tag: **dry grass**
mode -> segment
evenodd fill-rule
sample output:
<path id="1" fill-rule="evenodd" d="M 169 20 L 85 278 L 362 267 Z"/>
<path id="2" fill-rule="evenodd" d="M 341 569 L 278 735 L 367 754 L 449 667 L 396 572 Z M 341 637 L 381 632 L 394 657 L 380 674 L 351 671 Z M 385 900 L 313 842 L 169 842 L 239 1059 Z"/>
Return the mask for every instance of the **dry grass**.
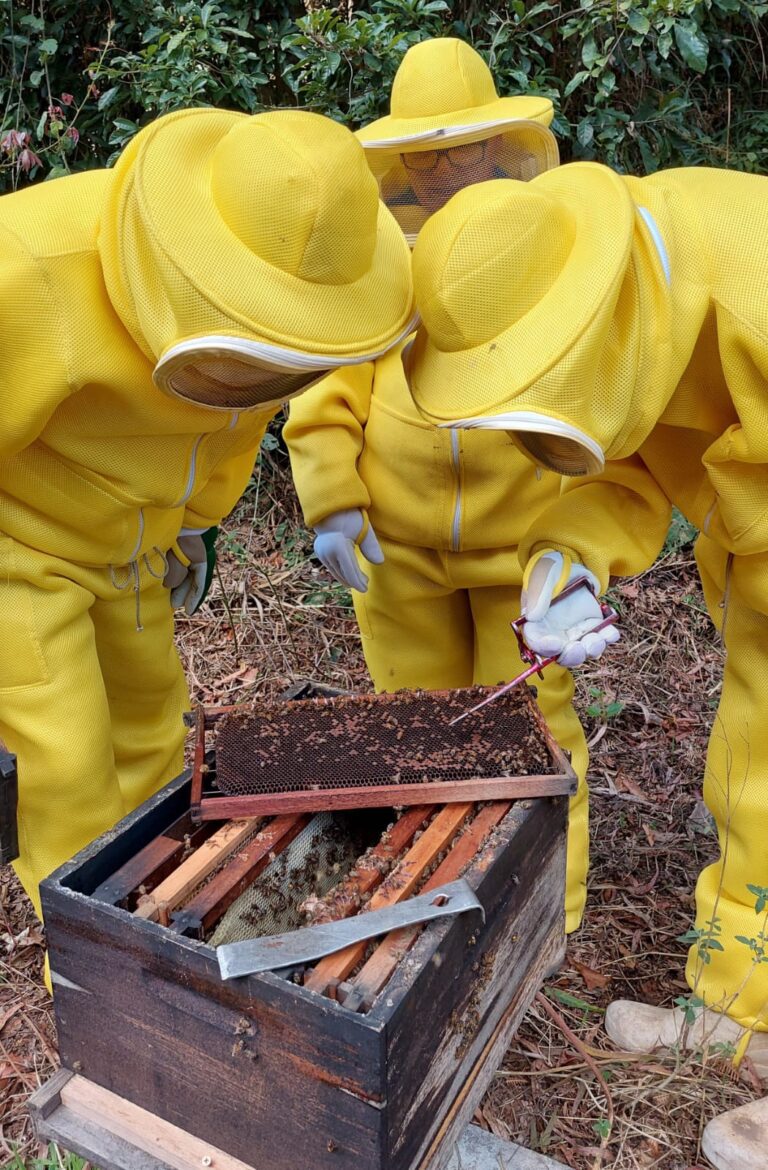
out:
<path id="1" fill-rule="evenodd" d="M 544 991 L 560 1022 L 539 998 L 530 1010 L 476 1118 L 495 1133 L 543 1151 L 577 1170 L 609 1165 L 617 1170 L 693 1170 L 706 1164 L 699 1150 L 700 1133 L 709 1117 L 758 1094 L 763 1089 L 747 1062 L 739 1080 L 723 1059 L 703 1061 L 699 1054 L 639 1056 L 614 1052 L 602 1028 L 603 1009 L 612 998 L 629 997 L 667 1005 L 687 990 L 682 974 L 686 947 L 676 939 L 692 924 L 694 875 L 715 853 L 715 844 L 700 792 L 707 732 L 717 702 L 722 661 L 717 639 L 704 610 L 689 546 L 667 555 L 640 579 L 624 582 L 613 593 L 623 613 L 624 641 L 579 678 L 579 704 L 592 744 L 592 865 L 585 925 L 569 942 L 567 962 Z M 279 454 L 270 457 L 220 540 L 220 576 L 201 615 L 179 621 L 178 640 L 195 698 L 211 704 L 239 701 L 252 694 L 275 695 L 296 679 L 309 677 L 358 690 L 369 686 L 348 598 L 307 556 L 312 546 L 301 528 L 288 472 Z M 55 1065 L 55 1030 L 41 975 L 44 939 L 14 878 L 0 870 L 0 1158 L 18 1150 L 17 1167 L 36 1154 L 23 1103 Z"/>

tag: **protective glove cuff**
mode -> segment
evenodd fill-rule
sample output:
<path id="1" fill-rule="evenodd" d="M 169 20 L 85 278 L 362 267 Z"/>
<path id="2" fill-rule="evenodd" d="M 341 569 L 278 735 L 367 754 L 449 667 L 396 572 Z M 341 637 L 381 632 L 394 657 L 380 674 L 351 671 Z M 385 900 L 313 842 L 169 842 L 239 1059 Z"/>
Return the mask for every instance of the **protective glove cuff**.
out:
<path id="1" fill-rule="evenodd" d="M 371 527 L 367 511 L 364 509 L 359 509 L 362 521 L 362 522 L 360 531 L 354 541 L 354 542 L 357 547 L 361 547 Z"/>
<path id="2" fill-rule="evenodd" d="M 545 547 L 537 550 L 529 559 L 524 569 L 522 587 L 524 596 L 535 590 L 536 594 L 541 594 L 546 587 L 552 598 L 560 593 L 567 583 L 571 567 L 575 558 L 568 553 L 549 547 Z M 548 564 L 544 565 L 545 558 Z"/>
<path id="3" fill-rule="evenodd" d="M 188 568 L 193 563 L 184 551 L 177 538 L 170 550 L 174 555 L 181 565 Z"/>

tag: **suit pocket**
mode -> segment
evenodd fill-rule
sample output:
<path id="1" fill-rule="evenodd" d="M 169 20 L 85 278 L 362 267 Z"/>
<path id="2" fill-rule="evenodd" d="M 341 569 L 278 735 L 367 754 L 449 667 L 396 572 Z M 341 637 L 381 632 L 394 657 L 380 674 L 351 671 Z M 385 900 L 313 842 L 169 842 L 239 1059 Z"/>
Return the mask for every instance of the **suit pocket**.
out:
<path id="1" fill-rule="evenodd" d="M 0 536 L 0 694 L 44 684 L 50 679 L 36 619 L 34 593 L 29 583 L 18 575 L 13 540 Z"/>

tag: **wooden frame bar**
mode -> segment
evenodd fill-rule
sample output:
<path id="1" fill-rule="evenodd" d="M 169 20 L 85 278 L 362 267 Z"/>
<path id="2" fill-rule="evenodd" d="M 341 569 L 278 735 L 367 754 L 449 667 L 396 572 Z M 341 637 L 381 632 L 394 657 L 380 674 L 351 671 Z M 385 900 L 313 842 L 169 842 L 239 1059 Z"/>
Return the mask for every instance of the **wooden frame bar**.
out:
<path id="1" fill-rule="evenodd" d="M 571 775 L 535 775 L 527 777 L 497 777 L 474 780 L 442 781 L 415 784 L 376 786 L 237 796 L 203 797 L 200 806 L 201 820 L 250 817 L 285 813 L 330 811 L 374 807 L 407 806 L 430 803 L 439 805 L 480 801 L 512 800 L 575 794 L 577 780 Z"/>
<path id="2" fill-rule="evenodd" d="M 141 899 L 134 913 L 136 917 L 152 921 L 160 920 L 164 925 L 169 925 L 171 911 L 220 864 L 244 843 L 253 832 L 255 827 L 252 820 L 228 821 L 201 845 L 194 853 L 156 887 L 152 893 Z"/>
<path id="3" fill-rule="evenodd" d="M 371 910 L 392 905 L 406 898 L 414 891 L 424 871 L 444 848 L 448 845 L 472 811 L 472 804 L 451 805 L 441 810 L 424 833 L 374 894 L 366 909 Z M 363 957 L 368 945 L 366 941 L 348 947 L 320 961 L 304 982 L 304 986 L 317 991 L 326 992 L 329 987 L 334 990 L 337 983 L 346 978 Z"/>
<path id="4" fill-rule="evenodd" d="M 327 910 L 327 916 L 321 912 L 312 918 L 312 922 L 325 922 L 347 917 L 357 912 L 364 896 L 381 885 L 386 876 L 385 866 L 399 857 L 412 842 L 415 835 L 434 810 L 434 806 L 418 806 L 405 812 L 387 834 L 365 855 L 355 865 L 351 874 L 328 892 L 321 901 Z"/>
<path id="5" fill-rule="evenodd" d="M 309 815 L 281 816 L 266 826 L 207 884 L 200 889 L 179 911 L 171 915 L 171 926 L 176 931 L 199 938 L 218 921 L 230 906 L 271 861 L 275 854 L 283 851 L 309 822 Z"/>
<path id="6" fill-rule="evenodd" d="M 214 822 L 194 823 L 188 810 L 170 826 L 164 834 L 158 835 L 97 887 L 92 896 L 100 901 L 114 905 L 124 902 L 143 886 L 147 893 L 168 875 L 182 856 L 188 844 L 195 848 L 216 831 Z"/>
<path id="7" fill-rule="evenodd" d="M 348 1010 L 367 1010 L 395 971 L 398 964 L 420 935 L 422 927 L 416 926 L 393 931 L 381 941 L 358 974 L 352 979 L 350 988 L 343 1002 Z M 494 827 L 500 823 L 511 807 L 510 802 L 494 802 L 481 809 L 470 825 L 420 891 L 424 893 L 458 878 L 479 853 L 484 842 Z"/>

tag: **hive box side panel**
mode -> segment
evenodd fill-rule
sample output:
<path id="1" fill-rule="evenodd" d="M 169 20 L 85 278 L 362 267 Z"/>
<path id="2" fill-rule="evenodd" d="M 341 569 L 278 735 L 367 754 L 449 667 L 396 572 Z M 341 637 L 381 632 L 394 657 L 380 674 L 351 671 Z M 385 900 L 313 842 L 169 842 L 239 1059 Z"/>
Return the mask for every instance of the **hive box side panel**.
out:
<path id="1" fill-rule="evenodd" d="M 474 915 L 463 915 L 449 929 L 442 925 L 425 932 L 373 1010 L 387 1015 L 387 1124 L 390 1170 L 419 1170 L 438 1133 L 449 1124 L 457 1139 L 461 1124 L 469 1124 L 474 1096 L 469 1090 L 476 1083 L 480 1093 L 501 1060 L 507 1042 L 542 981 L 563 954 L 564 940 L 565 847 L 567 800 L 560 798 L 518 803 L 494 832 L 492 845 L 466 875 L 486 909 L 485 925 Z"/>
<path id="2" fill-rule="evenodd" d="M 80 890 L 101 881 L 117 856 L 124 860 L 119 827 L 43 883 L 43 902 L 54 982 L 58 1034 L 63 1065 L 250 1164 L 277 1170 L 382 1170 L 383 1029 L 271 974 L 222 983 L 213 950 L 91 898 Z M 133 838 L 135 825 L 125 823 Z"/>

